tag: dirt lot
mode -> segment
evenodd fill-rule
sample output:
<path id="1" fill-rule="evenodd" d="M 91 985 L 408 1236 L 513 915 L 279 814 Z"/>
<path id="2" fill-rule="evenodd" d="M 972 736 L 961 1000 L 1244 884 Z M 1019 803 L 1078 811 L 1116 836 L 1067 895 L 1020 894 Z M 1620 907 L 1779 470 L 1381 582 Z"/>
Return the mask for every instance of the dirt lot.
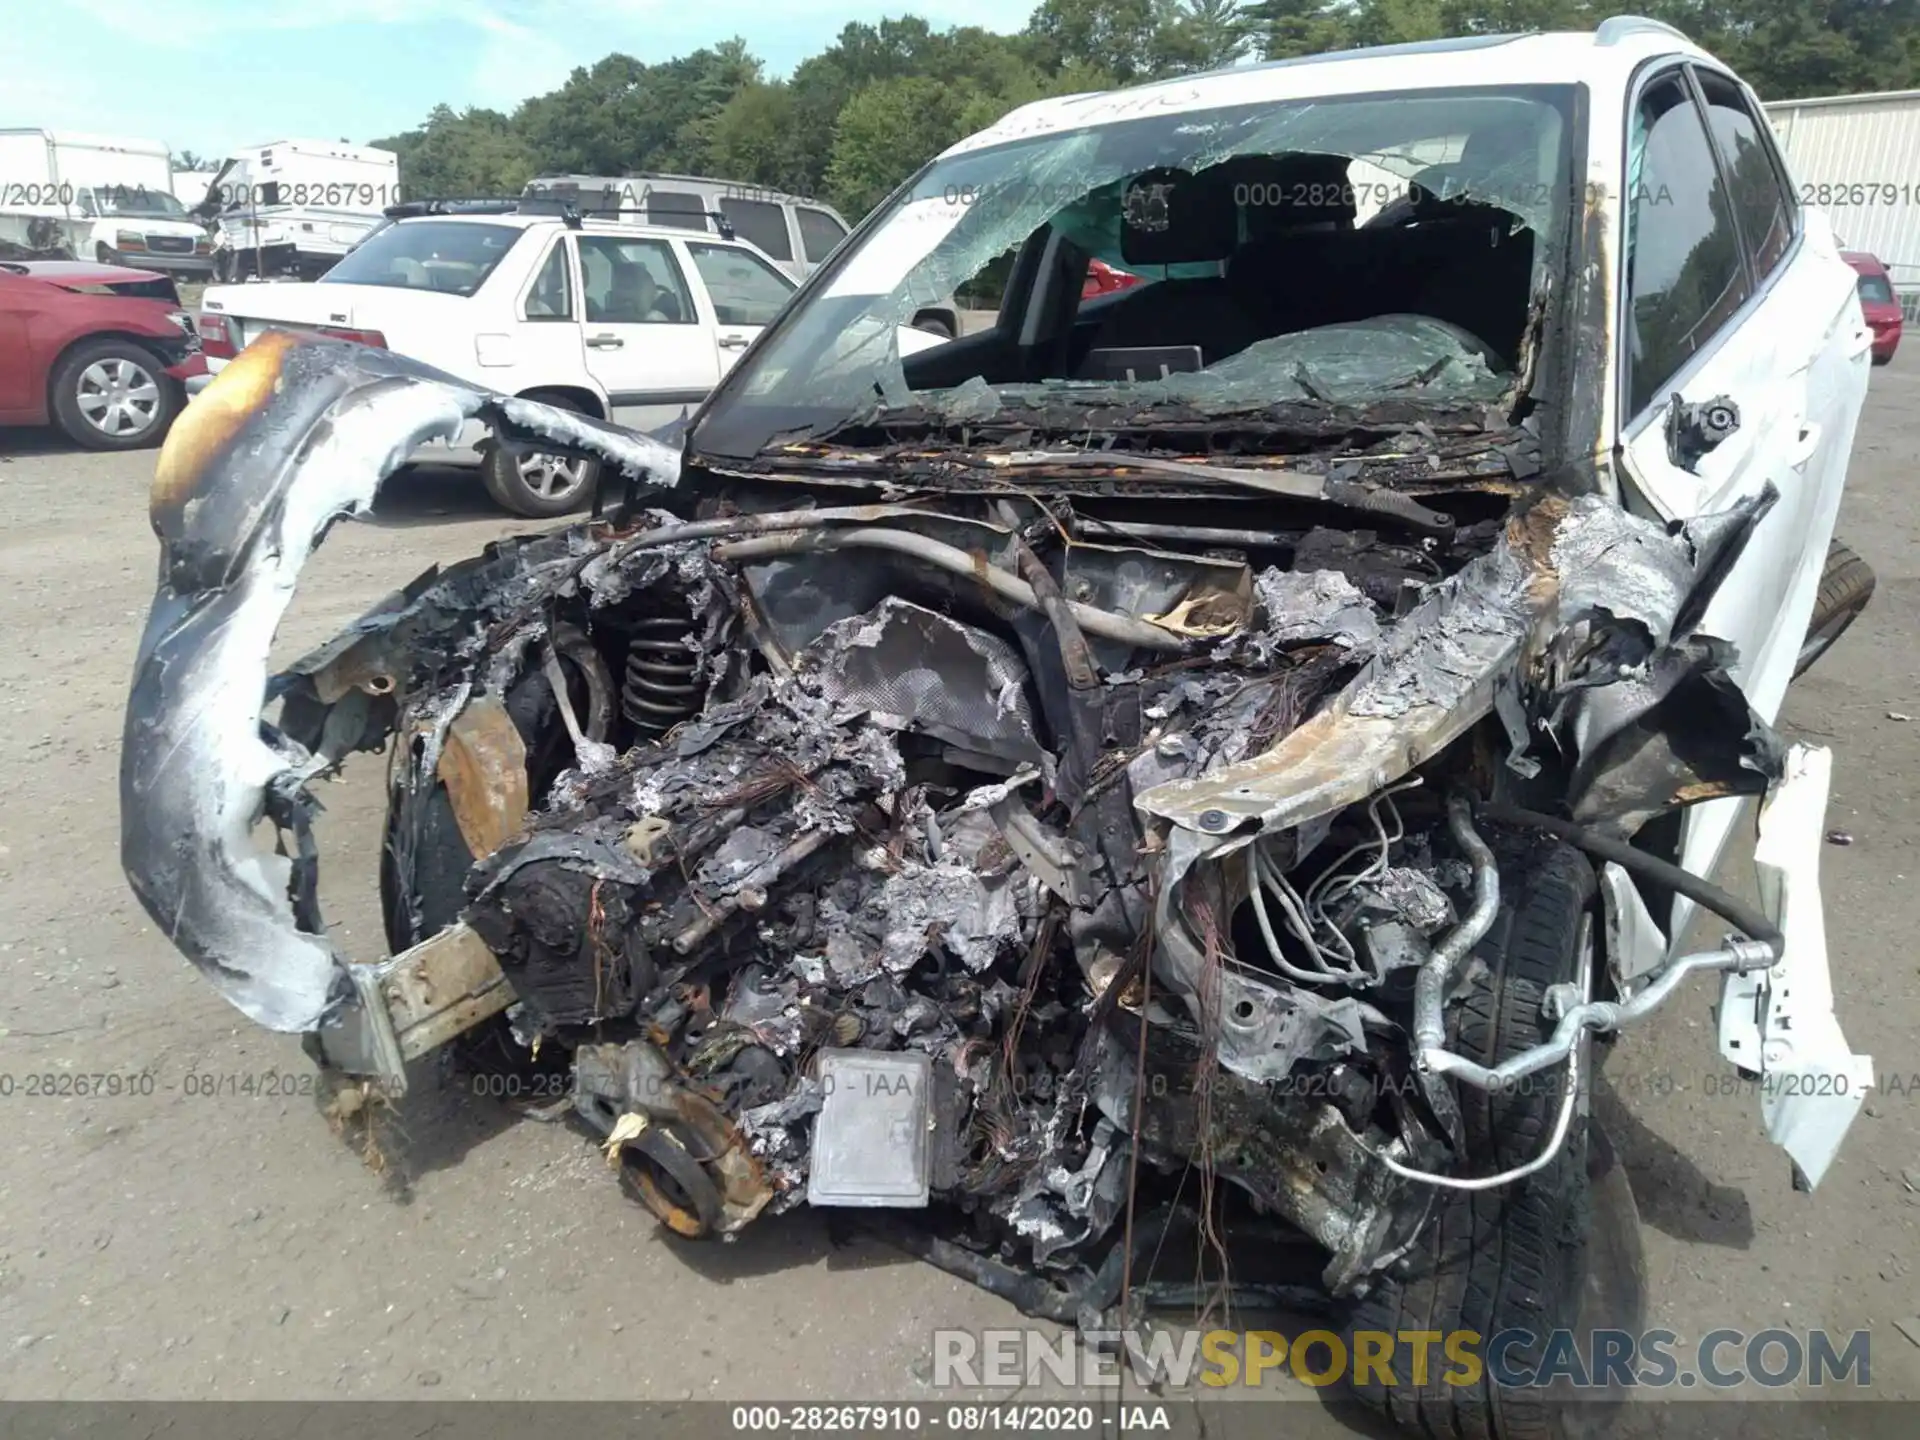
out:
<path id="1" fill-rule="evenodd" d="M 159 937 L 131 898 L 117 864 L 117 733 L 156 558 L 144 511 L 151 457 L 76 454 L 49 436 L 0 431 L 0 632 L 12 638 L 0 699 L 0 964 L 9 982 L 0 1009 L 0 1119 L 9 1145 L 0 1183 L 0 1391 L 7 1398 L 928 1398 L 932 1329 L 1017 1324 L 1008 1306 L 877 1245 L 830 1246 L 824 1225 L 805 1217 L 759 1225 L 731 1246 L 673 1245 L 620 1191 L 582 1132 L 517 1119 L 497 1103 L 448 1086 L 415 1098 L 400 1160 L 413 1182 L 396 1200 L 296 1092 L 311 1072 L 296 1043 L 246 1024 Z M 1787 701 L 1788 728 L 1837 750 L 1831 825 L 1853 839 L 1823 852 L 1840 1015 L 1854 1046 L 1874 1055 L 1884 1083 L 1816 1196 L 1792 1193 L 1785 1159 L 1761 1137 L 1754 1100 L 1715 1094 L 1710 988 L 1697 985 L 1618 1049 L 1602 1099 L 1643 1210 L 1654 1322 L 1691 1338 L 1717 1327 L 1873 1329 L 1873 1390 L 1920 1399 L 1920 1352 L 1893 1325 L 1920 1312 L 1920 965 L 1910 938 L 1920 926 L 1920 611 L 1920 509 L 1911 457 L 1920 449 L 1920 344 L 1900 364 L 1876 373 L 1841 530 L 1878 569 L 1882 588 L 1870 614 Z M 487 509 L 471 479 L 443 470 L 399 477 L 379 525 L 339 529 L 313 568 L 284 638 L 289 652 L 319 638 L 431 562 L 455 559 L 516 526 Z M 352 952 L 379 953 L 372 889 L 380 765 L 367 759 L 325 798 L 329 909 Z M 30 1097 L 29 1075 L 125 1076 L 119 1096 Z M 1347 1433 L 1311 1402 L 1288 1412 L 1293 1434 Z"/>

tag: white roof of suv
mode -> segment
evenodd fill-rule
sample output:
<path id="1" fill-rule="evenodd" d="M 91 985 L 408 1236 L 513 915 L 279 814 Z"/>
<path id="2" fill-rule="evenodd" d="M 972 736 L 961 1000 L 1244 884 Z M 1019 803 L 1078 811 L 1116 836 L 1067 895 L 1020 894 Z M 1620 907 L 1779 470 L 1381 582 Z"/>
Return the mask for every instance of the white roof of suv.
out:
<path id="1" fill-rule="evenodd" d="M 639 221 L 581 216 L 574 222 L 561 215 L 545 212 L 506 211 L 497 213 L 477 212 L 426 213 L 395 217 L 392 224 L 403 225 L 426 221 L 480 225 L 506 226 L 525 230 L 573 228 L 584 234 L 615 234 L 627 237 L 690 240 L 705 244 L 733 245 L 750 251 L 778 269 L 778 263 L 753 244 L 736 234 L 731 236 Z"/>
<path id="2" fill-rule="evenodd" d="M 401 216 L 394 219 L 396 225 L 430 221 L 465 224 L 481 224 L 528 229 L 542 226 L 556 228 L 566 227 L 571 223 L 564 216 L 545 212 L 508 211 L 499 213 L 471 212 L 427 213 Z M 575 227 L 584 233 L 612 233 L 686 239 L 691 234 L 705 242 L 748 244 L 736 237 L 730 243 L 725 237 L 709 233 L 690 232 L 684 228 L 581 215 Z"/>
<path id="3" fill-rule="evenodd" d="M 1596 31 L 1464 37 L 1329 53 L 1254 64 L 1170 79 L 1150 85 L 1039 100 L 1010 112 L 995 125 L 953 145 L 943 155 L 951 156 L 1018 139 L 1157 115 L 1258 102 L 1516 83 L 1560 84 L 1600 81 L 1622 84 L 1643 61 L 1657 55 L 1681 53 L 1705 57 L 1705 52 L 1677 30 L 1655 21 L 1623 15 L 1602 23 Z"/>

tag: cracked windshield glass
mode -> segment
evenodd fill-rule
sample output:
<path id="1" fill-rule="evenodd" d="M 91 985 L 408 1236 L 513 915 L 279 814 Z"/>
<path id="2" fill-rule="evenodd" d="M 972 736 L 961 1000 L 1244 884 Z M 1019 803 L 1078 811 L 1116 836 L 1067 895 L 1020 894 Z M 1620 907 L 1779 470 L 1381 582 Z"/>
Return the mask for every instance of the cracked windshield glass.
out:
<path id="1" fill-rule="evenodd" d="M 994 130 L 924 170 L 853 243 L 717 406 L 707 433 L 714 447 L 746 454 L 777 438 L 822 437 L 852 423 L 980 423 L 1025 407 L 1178 405 L 1216 416 L 1289 402 L 1354 403 L 1383 398 L 1496 402 L 1516 387 L 1537 280 L 1569 214 L 1567 88 L 1518 87 L 1150 112 L 999 142 Z M 986 327 L 950 340 L 905 328 L 922 307 L 957 303 L 988 314 Z"/>

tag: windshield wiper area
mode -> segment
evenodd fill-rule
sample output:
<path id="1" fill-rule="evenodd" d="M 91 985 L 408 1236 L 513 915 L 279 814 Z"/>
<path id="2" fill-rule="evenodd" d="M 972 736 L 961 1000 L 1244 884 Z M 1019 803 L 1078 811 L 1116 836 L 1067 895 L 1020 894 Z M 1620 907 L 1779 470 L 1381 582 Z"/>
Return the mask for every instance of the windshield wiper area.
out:
<path id="1" fill-rule="evenodd" d="M 879 451 L 843 451 L 811 440 L 768 448 L 750 469 L 718 467 L 717 474 L 803 476 L 846 484 L 877 484 L 890 493 L 950 490 L 957 486 L 997 490 L 1012 488 L 1015 475 L 1023 482 L 1062 477 L 1061 472 L 1098 472 L 1098 481 L 1124 488 L 1133 477 L 1158 477 L 1323 504 L 1365 513 L 1446 545 L 1453 539 L 1457 524 L 1450 514 L 1428 507 L 1399 489 L 1354 478 L 1355 459 L 1335 462 L 1325 474 L 1301 468 L 1235 467 L 1114 450 L 1057 450 L 961 451 L 939 446 L 898 446 Z"/>
<path id="2" fill-rule="evenodd" d="M 1122 453 L 1074 451 L 1025 451 L 990 457 L 986 463 L 995 468 L 1022 471 L 1045 471 L 1058 468 L 1098 467 L 1110 471 L 1132 470 L 1237 487 L 1289 498 L 1317 501 L 1373 514 L 1444 542 L 1452 540 L 1455 519 L 1390 488 L 1308 472 L 1236 468 Z"/>

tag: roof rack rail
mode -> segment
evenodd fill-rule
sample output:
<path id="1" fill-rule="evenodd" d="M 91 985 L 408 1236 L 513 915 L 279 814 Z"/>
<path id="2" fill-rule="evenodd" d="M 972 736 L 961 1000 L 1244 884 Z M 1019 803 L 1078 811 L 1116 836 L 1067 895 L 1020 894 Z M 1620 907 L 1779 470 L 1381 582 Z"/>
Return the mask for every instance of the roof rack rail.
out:
<path id="1" fill-rule="evenodd" d="M 651 217 L 656 213 L 645 207 L 619 207 L 589 206 L 579 212 L 579 219 L 602 219 L 628 215 L 646 216 L 655 227 L 681 228 Z M 737 237 L 733 223 L 723 212 L 712 210 L 706 211 L 679 210 L 660 213 L 677 216 L 699 215 L 713 222 L 715 231 L 722 239 L 733 240 Z M 525 197 L 534 205 L 551 205 L 557 203 L 553 197 L 543 196 Z M 550 213 L 530 207 L 526 213 Z M 574 202 L 559 202 L 571 208 Z"/>
<path id="2" fill-rule="evenodd" d="M 1601 22 L 1596 31 L 1597 44 L 1611 46 L 1632 35 L 1645 33 L 1666 35 L 1690 43 L 1690 37 L 1673 25 L 1651 18 L 1634 15 L 1616 15 Z"/>
<path id="3" fill-rule="evenodd" d="M 384 208 L 382 214 L 389 219 L 409 218 L 424 215 L 474 214 L 497 214 L 512 213 L 520 204 L 520 197 L 475 196 L 471 197 L 426 197 L 395 203 Z"/>

